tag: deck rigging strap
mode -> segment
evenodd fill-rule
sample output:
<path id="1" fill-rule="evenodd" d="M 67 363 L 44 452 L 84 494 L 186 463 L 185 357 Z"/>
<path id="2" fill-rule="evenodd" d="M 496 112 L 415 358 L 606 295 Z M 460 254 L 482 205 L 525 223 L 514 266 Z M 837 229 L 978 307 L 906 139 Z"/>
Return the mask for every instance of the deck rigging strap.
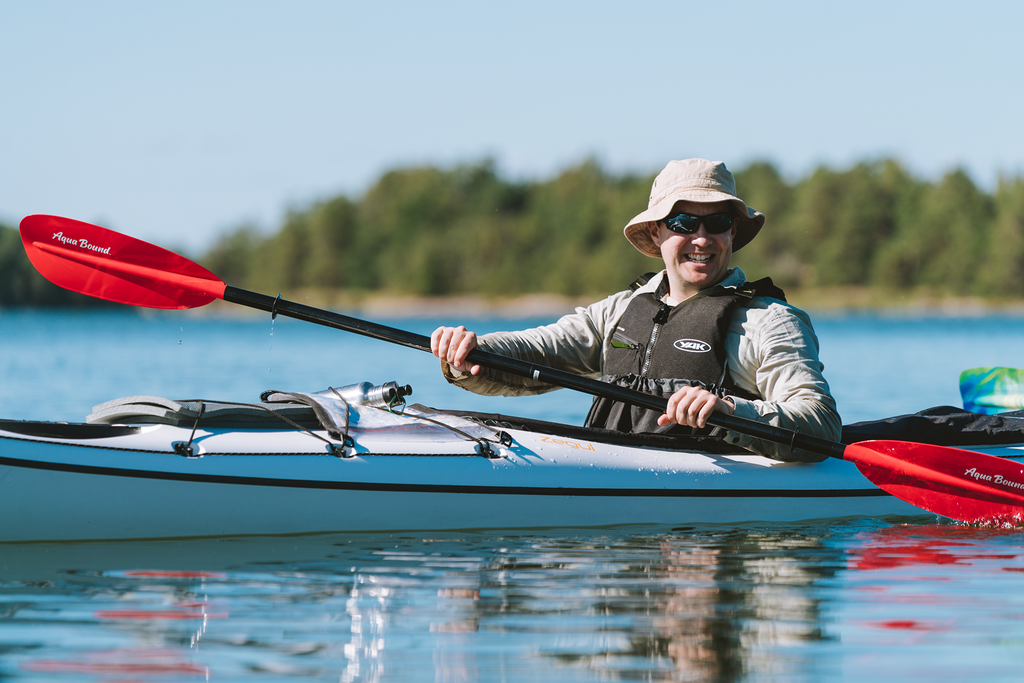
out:
<path id="1" fill-rule="evenodd" d="M 331 454 L 343 457 L 347 457 L 345 449 L 354 446 L 354 440 L 346 433 L 339 438 L 342 444 L 334 443 L 317 434 L 307 427 L 292 420 L 269 406 L 257 404 L 240 403 L 202 399 L 198 399 L 199 408 L 188 442 L 175 442 L 173 445 L 175 452 L 186 457 L 196 457 L 191 446 L 197 429 L 204 413 L 206 404 L 211 403 L 220 405 L 259 409 L 272 416 L 309 435 L 326 443 Z"/>
<path id="2" fill-rule="evenodd" d="M 343 395 L 344 391 L 329 387 L 326 391 L 317 393 L 266 391 L 261 396 L 262 401 L 272 403 L 283 403 L 290 400 L 310 406 L 314 411 L 321 423 L 331 436 L 339 440 L 344 439 L 347 446 L 353 445 L 349 432 L 352 428 L 352 413 L 354 407 L 357 412 L 367 410 L 376 411 L 383 415 L 400 415 L 413 420 L 421 420 L 445 429 L 466 440 L 476 443 L 480 454 L 490 459 L 502 457 L 499 452 L 494 450 L 494 445 L 511 445 L 511 437 L 506 433 L 488 426 L 472 423 L 473 427 L 481 427 L 495 436 L 493 440 L 471 434 L 446 421 L 428 416 L 424 406 L 416 406 L 406 413 L 406 404 L 397 396 L 391 399 L 386 407 L 365 403 L 359 403 L 355 406 Z M 344 406 L 344 411 L 338 410 L 338 401 Z"/>

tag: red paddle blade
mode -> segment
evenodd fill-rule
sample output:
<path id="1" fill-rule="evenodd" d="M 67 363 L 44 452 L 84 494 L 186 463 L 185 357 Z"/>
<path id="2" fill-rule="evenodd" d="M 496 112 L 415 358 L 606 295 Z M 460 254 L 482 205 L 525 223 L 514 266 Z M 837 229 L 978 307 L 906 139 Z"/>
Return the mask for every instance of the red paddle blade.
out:
<path id="1" fill-rule="evenodd" d="M 882 489 L 918 507 L 943 516 L 968 523 L 1020 525 L 1024 520 L 1024 463 L 972 451 L 920 443 L 878 440 L 862 442 L 847 446 L 843 458 L 855 463 L 860 471 L 873 483 Z"/>
<path id="2" fill-rule="evenodd" d="M 134 238 L 94 225 L 62 217 L 32 214 L 21 221 L 20 232 L 27 255 L 35 268 L 50 281 L 66 289 L 109 301 L 152 308 L 183 309 L 201 306 L 223 297 L 225 284 L 211 272 L 177 254 Z"/>

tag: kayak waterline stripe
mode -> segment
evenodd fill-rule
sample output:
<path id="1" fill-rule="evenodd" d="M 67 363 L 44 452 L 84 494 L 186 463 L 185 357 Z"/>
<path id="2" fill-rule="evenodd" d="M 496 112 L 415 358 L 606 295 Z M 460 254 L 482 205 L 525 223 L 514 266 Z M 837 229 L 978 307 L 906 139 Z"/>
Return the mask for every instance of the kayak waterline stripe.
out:
<path id="1" fill-rule="evenodd" d="M 220 475 L 194 474 L 47 462 L 0 457 L 0 465 L 19 468 L 92 475 L 154 480 L 321 490 L 342 490 L 413 493 L 450 493 L 455 494 L 605 497 L 671 498 L 814 498 L 875 497 L 892 495 L 881 489 L 717 489 L 638 489 L 492 486 L 319 481 Z"/>

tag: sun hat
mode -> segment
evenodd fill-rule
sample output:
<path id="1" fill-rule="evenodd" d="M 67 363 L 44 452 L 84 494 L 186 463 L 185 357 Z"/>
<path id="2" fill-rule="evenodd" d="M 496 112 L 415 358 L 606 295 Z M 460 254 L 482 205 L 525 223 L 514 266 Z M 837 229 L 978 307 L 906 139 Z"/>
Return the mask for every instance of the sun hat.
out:
<path id="1" fill-rule="evenodd" d="M 747 206 L 737 197 L 734 178 L 723 162 L 700 159 L 672 160 L 656 178 L 652 187 L 648 209 L 632 219 L 624 229 L 625 236 L 641 253 L 656 258 L 661 258 L 662 254 L 651 238 L 647 225 L 663 220 L 670 214 L 676 202 L 683 200 L 698 203 L 708 203 L 727 201 L 733 203 L 737 220 L 737 232 L 732 245 L 732 251 L 737 251 L 753 239 L 765 222 L 765 215 Z"/>

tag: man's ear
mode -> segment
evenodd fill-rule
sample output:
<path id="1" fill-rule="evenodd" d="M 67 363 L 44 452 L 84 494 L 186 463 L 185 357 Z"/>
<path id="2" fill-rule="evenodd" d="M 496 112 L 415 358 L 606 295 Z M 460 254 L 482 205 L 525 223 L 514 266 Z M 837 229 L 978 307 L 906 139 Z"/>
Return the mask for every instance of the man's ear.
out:
<path id="1" fill-rule="evenodd" d="M 662 241 L 661 240 L 661 232 L 659 224 L 656 222 L 650 222 L 646 225 L 654 245 L 660 249 Z M 733 230 L 736 229 L 734 225 Z"/>

